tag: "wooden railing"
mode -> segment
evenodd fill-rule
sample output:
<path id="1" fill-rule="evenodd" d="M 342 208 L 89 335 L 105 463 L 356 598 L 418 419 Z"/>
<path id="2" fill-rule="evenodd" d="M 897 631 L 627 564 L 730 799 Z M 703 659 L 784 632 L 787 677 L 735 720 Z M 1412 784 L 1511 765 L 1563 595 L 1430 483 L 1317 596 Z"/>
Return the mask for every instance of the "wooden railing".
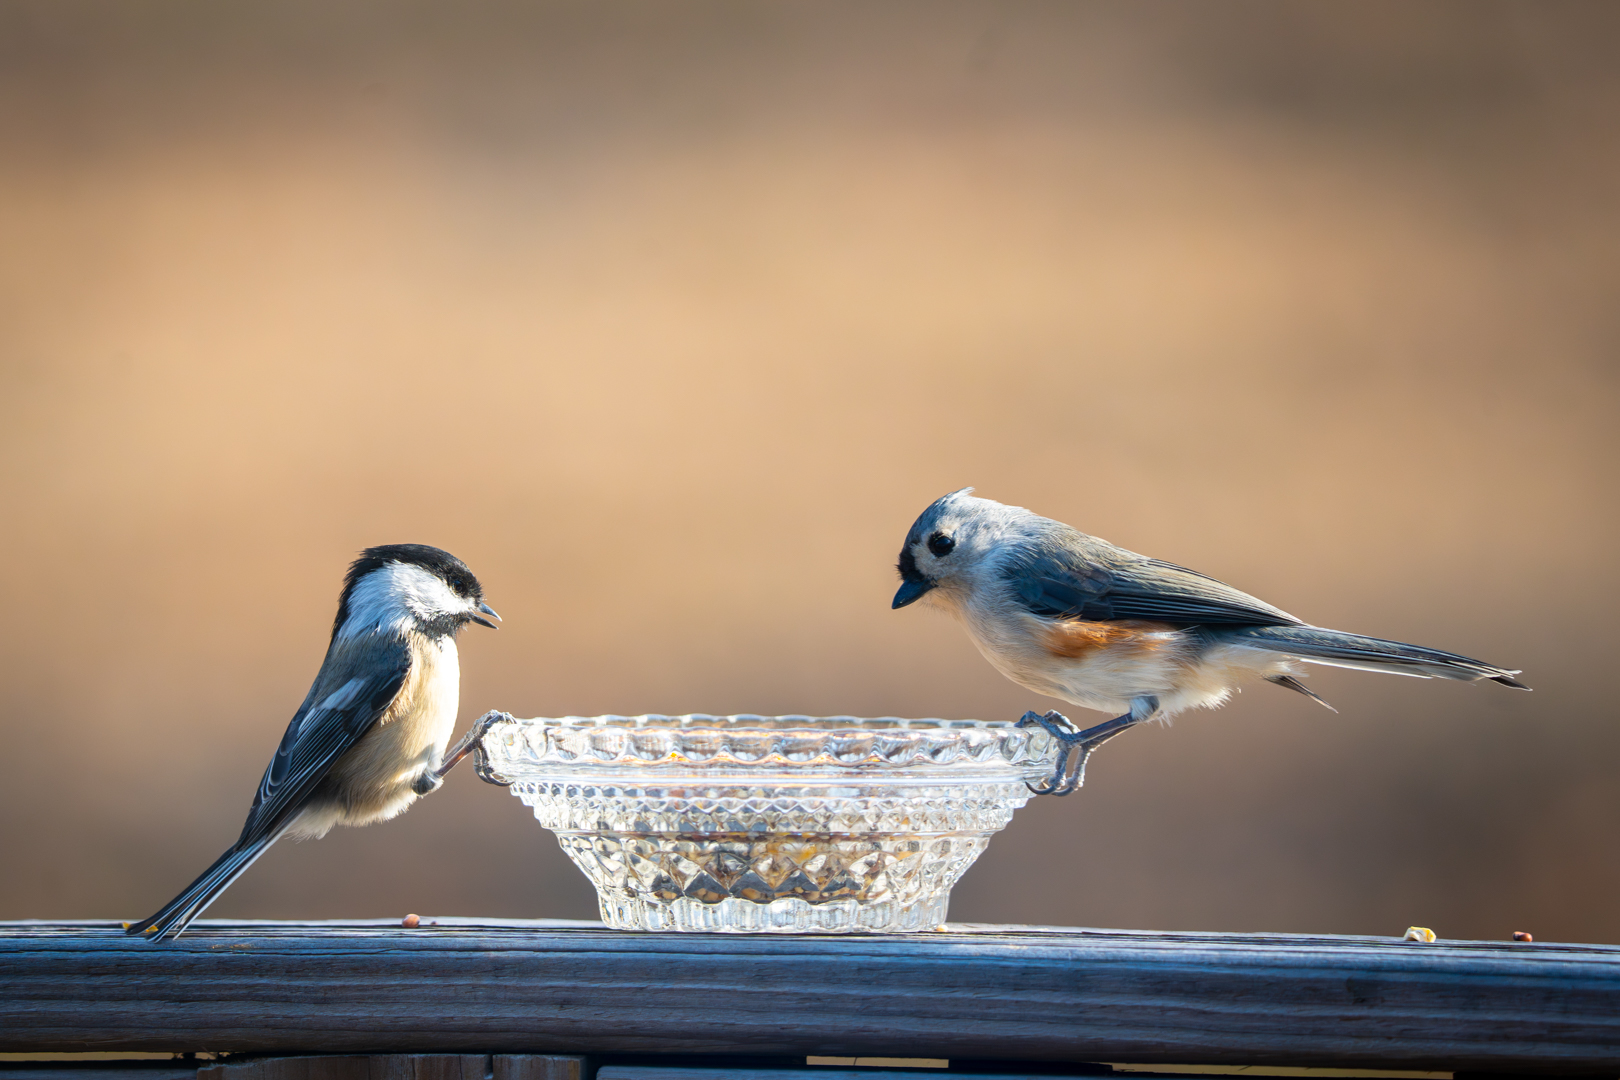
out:
<path id="1" fill-rule="evenodd" d="M 667 1067 L 693 1055 L 748 1055 L 801 1064 L 810 1055 L 912 1057 L 983 1063 L 1025 1063 L 1046 1074 L 1102 1071 L 1087 1063 L 1158 1063 L 1515 1073 L 1620 1074 L 1620 946 L 1444 941 L 1429 944 L 1377 938 L 1152 933 L 969 924 L 907 937 L 635 934 L 580 923 L 443 920 L 413 929 L 382 923 L 200 923 L 178 940 L 155 944 L 126 938 L 114 924 L 0 923 L 0 1052 L 166 1051 L 215 1053 L 470 1056 L 492 1075 L 501 1055 L 607 1055 L 617 1062 L 648 1054 Z"/>

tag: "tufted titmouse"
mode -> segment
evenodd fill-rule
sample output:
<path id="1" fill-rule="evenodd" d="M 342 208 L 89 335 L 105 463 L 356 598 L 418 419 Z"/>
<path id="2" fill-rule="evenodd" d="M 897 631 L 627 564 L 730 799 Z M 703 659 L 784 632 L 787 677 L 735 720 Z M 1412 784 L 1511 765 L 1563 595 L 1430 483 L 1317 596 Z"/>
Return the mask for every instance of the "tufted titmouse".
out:
<path id="1" fill-rule="evenodd" d="M 440 785 L 444 774 L 469 750 L 477 729 L 449 755 L 444 755 L 458 709 L 459 675 L 456 635 L 469 621 L 493 628 L 499 617 L 483 600 L 482 587 L 467 566 L 447 552 L 426 545 L 404 544 L 367 548 L 347 571 L 326 657 L 304 702 L 295 714 L 260 784 L 240 838 L 206 872 L 156 914 L 126 931 L 155 940 L 178 935 L 277 839 L 322 837 L 335 825 L 364 825 L 391 818 Z"/>
<path id="2" fill-rule="evenodd" d="M 1083 783 L 1085 761 L 1093 748 L 1132 725 L 1197 706 L 1223 705 L 1238 682 L 1254 675 L 1328 704 L 1299 682 L 1295 661 L 1429 678 L 1495 682 L 1524 690 L 1514 671 L 1433 649 L 1320 628 L 1202 574 L 1122 549 L 1026 510 L 975 497 L 969 487 L 942 497 L 922 512 L 907 536 L 897 564 L 902 582 L 891 606 L 899 609 L 927 595 L 962 621 L 972 641 L 993 666 L 1020 686 L 1088 708 L 1123 714 L 1081 732 L 1059 713 L 1026 713 L 1020 723 L 1040 726 L 1065 745 L 1054 775 L 1040 793 L 1069 794 Z"/>

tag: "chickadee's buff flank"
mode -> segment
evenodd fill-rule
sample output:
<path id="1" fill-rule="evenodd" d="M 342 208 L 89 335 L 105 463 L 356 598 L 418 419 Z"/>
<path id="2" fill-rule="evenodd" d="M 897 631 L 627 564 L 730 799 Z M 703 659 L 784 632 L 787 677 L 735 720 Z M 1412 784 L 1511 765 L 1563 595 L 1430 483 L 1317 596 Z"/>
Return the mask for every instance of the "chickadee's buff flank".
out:
<path id="1" fill-rule="evenodd" d="M 447 552 L 426 545 L 404 544 L 367 548 L 347 571 L 326 656 L 305 700 L 292 719 L 258 789 L 240 838 L 201 877 L 152 917 L 127 929 L 155 941 L 182 932 L 277 839 L 322 837 L 335 825 L 358 826 L 392 818 L 442 782 L 441 760 L 455 724 L 459 693 L 459 665 L 455 636 L 469 621 L 493 628 L 499 616 L 484 602 L 481 585 L 466 565 Z"/>
<path id="2" fill-rule="evenodd" d="M 1515 671 L 1429 648 L 1320 628 L 1203 574 L 1123 549 L 1027 510 L 972 496 L 969 487 L 942 497 L 924 511 L 907 535 L 897 566 L 903 581 L 891 605 L 898 609 L 927 596 L 960 620 L 974 644 L 996 669 L 1023 687 L 1086 708 L 1121 714 L 1104 724 L 1077 732 L 1060 713 L 1026 714 L 1023 723 L 1040 725 L 1066 745 L 1056 775 L 1041 791 L 1066 795 L 1081 784 L 1086 755 L 1102 741 L 1147 718 L 1166 718 L 1191 707 L 1217 707 L 1225 702 L 1239 682 L 1258 677 L 1324 702 L 1300 682 L 1296 662 L 1465 681 L 1489 680 L 1523 690 Z"/>

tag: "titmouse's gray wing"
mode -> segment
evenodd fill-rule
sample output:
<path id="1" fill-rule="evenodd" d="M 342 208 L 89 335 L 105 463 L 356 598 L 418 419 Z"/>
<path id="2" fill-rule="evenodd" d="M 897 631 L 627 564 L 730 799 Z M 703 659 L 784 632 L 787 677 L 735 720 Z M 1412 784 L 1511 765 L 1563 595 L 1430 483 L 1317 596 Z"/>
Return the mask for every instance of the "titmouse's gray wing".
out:
<path id="1" fill-rule="evenodd" d="M 262 779 L 238 845 L 278 832 L 290 816 L 297 812 L 334 763 L 363 736 L 395 700 L 411 667 L 411 653 L 405 639 L 390 635 L 370 634 L 352 638 L 334 638 L 317 679 L 289 726 Z"/>
<path id="2" fill-rule="evenodd" d="M 1167 562 L 1139 555 L 1065 527 L 1027 540 L 1004 562 L 1001 573 L 1018 603 L 1033 613 L 1047 618 L 1096 620 L 1141 619 L 1185 625 L 1302 625 L 1301 619 L 1210 577 Z"/>

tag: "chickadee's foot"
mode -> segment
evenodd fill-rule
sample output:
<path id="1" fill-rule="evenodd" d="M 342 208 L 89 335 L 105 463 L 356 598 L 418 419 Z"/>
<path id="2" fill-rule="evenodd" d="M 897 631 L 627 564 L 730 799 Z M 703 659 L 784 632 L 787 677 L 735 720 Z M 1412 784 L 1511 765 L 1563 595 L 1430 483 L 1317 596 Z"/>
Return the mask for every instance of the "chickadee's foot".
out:
<path id="1" fill-rule="evenodd" d="M 1062 750 L 1050 780 L 1041 786 L 1026 784 L 1037 795 L 1050 794 L 1060 796 L 1071 794 L 1083 785 L 1085 767 L 1091 753 L 1104 742 L 1132 726 L 1149 718 L 1158 708 L 1158 698 L 1144 697 L 1133 700 L 1131 712 L 1084 730 L 1079 730 L 1064 716 L 1054 710 L 1043 715 L 1029 710 L 1018 722 L 1018 726 L 1039 726 L 1062 744 Z"/>
<path id="2" fill-rule="evenodd" d="M 444 757 L 438 768 L 430 773 L 435 788 L 442 781 L 444 776 L 479 745 L 484 737 L 495 723 L 512 720 L 513 716 L 504 712 L 492 710 L 479 718 L 469 730 Z"/>
<path id="3" fill-rule="evenodd" d="M 442 785 L 443 781 L 442 775 L 433 770 L 427 770 L 420 774 L 412 783 L 411 787 L 413 792 L 418 796 L 423 796 L 436 790 Z"/>

